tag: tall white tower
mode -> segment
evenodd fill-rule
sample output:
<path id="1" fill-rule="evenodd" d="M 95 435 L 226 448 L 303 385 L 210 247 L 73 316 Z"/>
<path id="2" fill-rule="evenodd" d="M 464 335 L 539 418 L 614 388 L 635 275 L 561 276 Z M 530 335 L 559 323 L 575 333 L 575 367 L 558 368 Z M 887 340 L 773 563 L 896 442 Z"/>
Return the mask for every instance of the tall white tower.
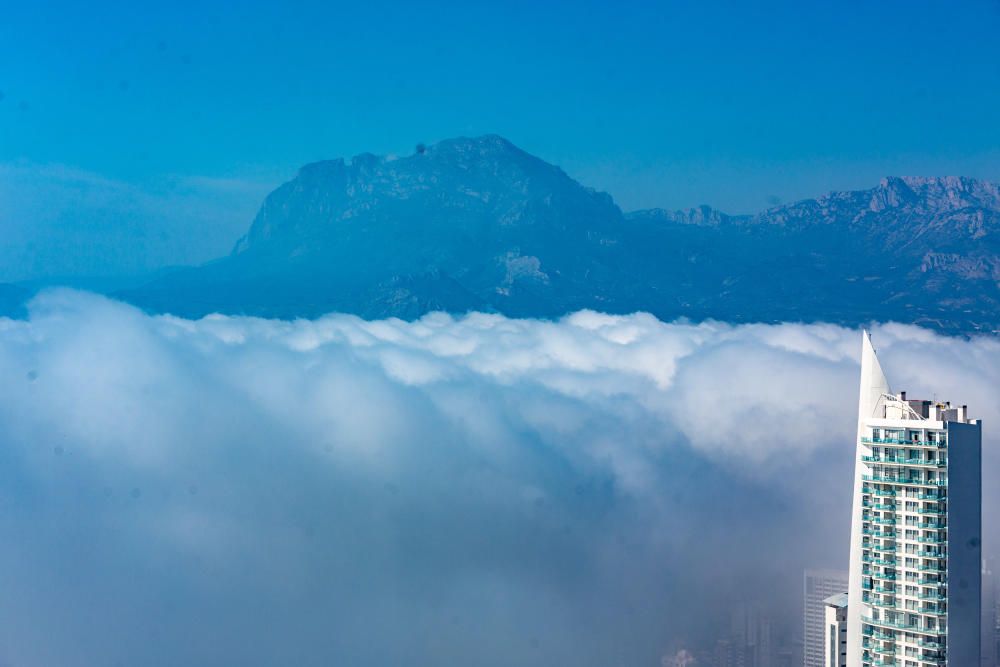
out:
<path id="1" fill-rule="evenodd" d="M 863 338 L 850 554 L 847 667 L 967 667 L 980 664 L 981 555 L 981 421 L 968 419 L 966 407 L 905 398 L 905 392 L 893 395 L 866 331 Z"/>

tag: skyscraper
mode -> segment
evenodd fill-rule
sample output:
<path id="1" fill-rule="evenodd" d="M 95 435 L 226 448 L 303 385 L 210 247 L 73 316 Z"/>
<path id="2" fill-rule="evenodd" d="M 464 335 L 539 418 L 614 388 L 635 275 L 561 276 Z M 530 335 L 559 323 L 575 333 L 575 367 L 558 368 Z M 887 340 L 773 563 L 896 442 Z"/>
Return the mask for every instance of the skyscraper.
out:
<path id="1" fill-rule="evenodd" d="M 905 393 L 892 394 L 867 332 L 863 338 L 850 557 L 848 627 L 848 667 L 877 667 L 881 665 L 969 667 L 980 664 L 981 590 L 981 422 L 969 419 L 966 407 L 921 400 L 908 400 Z"/>
<path id="2" fill-rule="evenodd" d="M 846 593 L 848 589 L 848 575 L 845 571 L 822 569 L 811 569 L 804 572 L 803 583 L 804 603 L 803 607 L 804 615 L 804 662 L 804 667 L 827 667 L 825 660 L 825 599 L 836 594 Z"/>

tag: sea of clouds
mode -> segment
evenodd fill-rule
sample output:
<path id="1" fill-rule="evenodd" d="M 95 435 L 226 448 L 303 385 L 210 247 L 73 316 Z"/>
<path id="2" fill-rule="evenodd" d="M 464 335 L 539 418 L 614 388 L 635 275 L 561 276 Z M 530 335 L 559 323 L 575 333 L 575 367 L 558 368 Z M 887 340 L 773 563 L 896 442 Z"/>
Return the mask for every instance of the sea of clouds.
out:
<path id="1" fill-rule="evenodd" d="M 861 332 L 830 325 L 750 325 L 663 323 L 648 315 L 613 316 L 583 311 L 557 321 L 515 320 L 492 314 L 429 315 L 416 322 L 366 321 L 346 314 L 295 322 L 216 316 L 196 321 L 156 316 L 92 294 L 54 289 L 34 298 L 28 319 L 0 322 L 0 665 L 308 665 L 659 665 L 663 657 L 727 634 L 726 608 L 743 600 L 772 609 L 778 625 L 796 626 L 803 567 L 846 567 Z M 915 326 L 875 325 L 872 336 L 894 389 L 964 404 L 985 421 L 986 548 L 997 544 L 998 491 L 988 471 L 998 469 L 1000 340 L 946 338 Z"/>

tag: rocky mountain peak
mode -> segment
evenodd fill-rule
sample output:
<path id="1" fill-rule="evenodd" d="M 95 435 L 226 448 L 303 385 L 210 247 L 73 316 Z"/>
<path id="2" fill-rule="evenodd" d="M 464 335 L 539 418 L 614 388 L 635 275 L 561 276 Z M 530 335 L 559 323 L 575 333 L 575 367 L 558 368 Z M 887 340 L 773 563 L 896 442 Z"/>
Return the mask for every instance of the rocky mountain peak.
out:
<path id="1" fill-rule="evenodd" d="M 883 178 L 878 186 L 872 190 L 870 208 L 874 211 L 879 211 L 889 208 L 914 207 L 927 211 L 951 211 L 972 207 L 1000 210 L 1000 184 L 960 176 L 929 177 L 903 176 Z"/>

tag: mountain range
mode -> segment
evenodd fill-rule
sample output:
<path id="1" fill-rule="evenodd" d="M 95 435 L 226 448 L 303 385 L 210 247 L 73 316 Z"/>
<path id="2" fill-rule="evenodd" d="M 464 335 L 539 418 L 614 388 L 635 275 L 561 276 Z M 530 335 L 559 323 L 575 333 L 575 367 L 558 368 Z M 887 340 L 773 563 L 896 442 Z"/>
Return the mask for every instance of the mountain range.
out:
<path id="1" fill-rule="evenodd" d="M 202 266 L 164 272 L 145 285 L 115 294 L 148 310 L 194 317 L 216 312 L 278 317 L 312 317 L 335 310 L 364 316 L 414 318 L 430 311 L 490 311 L 518 317 L 554 317 L 582 308 L 618 313 L 646 310 L 661 318 L 719 319 L 732 322 L 825 321 L 849 325 L 891 320 L 919 324 L 950 333 L 992 332 L 1000 328 L 1000 185 L 963 177 L 926 178 L 890 177 L 868 190 L 841 192 L 771 208 L 755 215 L 729 215 L 706 206 L 685 211 L 647 210 L 624 213 L 608 194 L 582 186 L 557 167 L 523 151 L 500 136 L 449 139 L 398 159 L 367 154 L 310 164 L 267 197 L 248 230 L 229 255 Z"/>

